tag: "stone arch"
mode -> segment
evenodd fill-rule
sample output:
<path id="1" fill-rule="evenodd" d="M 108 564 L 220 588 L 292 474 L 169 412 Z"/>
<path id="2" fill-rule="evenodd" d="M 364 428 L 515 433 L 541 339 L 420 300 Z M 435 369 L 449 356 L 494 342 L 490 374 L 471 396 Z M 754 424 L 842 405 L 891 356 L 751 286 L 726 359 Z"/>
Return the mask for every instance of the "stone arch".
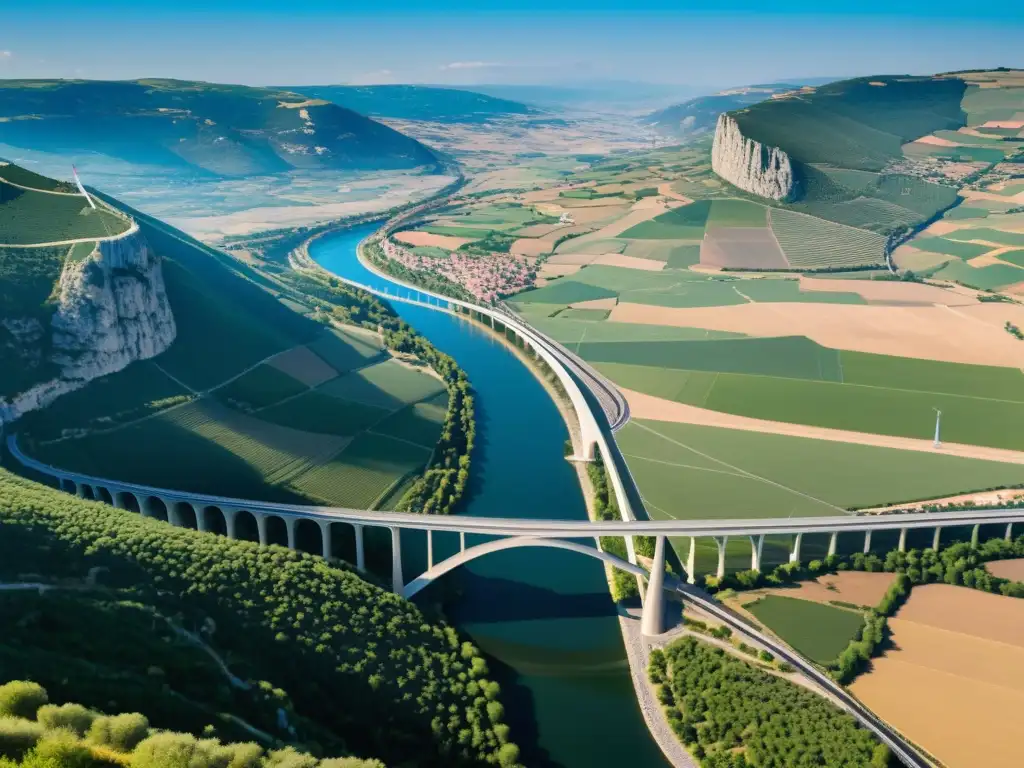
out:
<path id="1" fill-rule="evenodd" d="M 250 512 L 246 510 L 239 510 L 235 516 L 235 538 L 241 540 L 259 542 L 259 532 L 257 522 L 255 516 Z"/>
<path id="2" fill-rule="evenodd" d="M 267 515 L 266 520 L 267 544 L 275 544 L 286 547 L 288 546 L 288 542 L 287 525 L 284 519 L 276 515 Z"/>
<path id="3" fill-rule="evenodd" d="M 154 496 L 149 496 L 144 501 L 143 508 L 145 516 L 164 521 L 168 521 L 168 509 L 166 503 L 158 497 Z"/>
<path id="4" fill-rule="evenodd" d="M 181 527 L 188 528 L 195 530 L 198 529 L 198 523 L 196 510 L 190 502 L 181 501 L 174 504 L 175 520 L 175 524 Z"/>
<path id="5" fill-rule="evenodd" d="M 215 506 L 207 506 L 198 512 L 202 517 L 204 523 L 202 527 L 203 530 L 221 535 L 227 535 L 227 518 L 225 513 L 219 508 Z"/>
<path id="6" fill-rule="evenodd" d="M 118 502 L 117 506 L 128 511 L 137 513 L 141 513 L 141 509 L 139 501 L 135 494 L 129 491 L 121 491 L 116 493 L 116 498 Z"/>
<path id="7" fill-rule="evenodd" d="M 114 500 L 110 491 L 106 488 L 97 486 L 95 489 L 96 500 L 112 506 L 114 506 Z"/>
<path id="8" fill-rule="evenodd" d="M 527 537 L 511 537 L 492 541 L 469 548 L 445 560 L 404 586 L 401 593 L 402 597 L 411 598 L 437 579 L 458 567 L 493 552 L 524 547 L 542 547 L 560 549 L 580 553 L 605 562 L 634 575 L 647 576 L 647 571 L 606 552 L 576 542 L 557 539 L 543 539 Z"/>
<path id="9" fill-rule="evenodd" d="M 320 525 L 314 520 L 300 517 L 294 520 L 295 532 L 295 549 L 317 555 L 324 556 L 323 545 L 323 535 Z"/>

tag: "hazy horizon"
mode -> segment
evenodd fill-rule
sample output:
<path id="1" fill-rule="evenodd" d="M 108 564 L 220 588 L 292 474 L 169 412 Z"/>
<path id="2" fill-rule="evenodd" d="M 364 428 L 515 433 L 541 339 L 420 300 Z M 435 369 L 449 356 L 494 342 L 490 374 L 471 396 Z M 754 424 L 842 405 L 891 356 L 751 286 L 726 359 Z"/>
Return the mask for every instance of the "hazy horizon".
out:
<path id="1" fill-rule="evenodd" d="M 810 2 L 776 2 L 770 7 L 746 0 L 723 3 L 691 2 L 684 11 L 671 2 L 646 2 L 640 7 L 620 0 L 568 1 L 554 6 L 529 0 L 490 2 L 485 10 L 463 0 L 428 6 L 415 0 L 396 0 L 384 8 L 348 8 L 323 0 L 308 0 L 299 7 L 276 0 L 223 0 L 214 4 L 183 0 L 172 5 L 154 0 L 110 0 L 99 7 L 63 0 L 38 0 L 19 8 L 6 8 L 0 35 L 0 78 L 49 78 L 124 79 L 159 77 L 255 85 L 292 84 L 571 85 L 616 81 L 682 86 L 704 91 L 757 82 L 884 73 L 925 73 L 955 69 L 1024 65 L 1020 42 L 1024 37 L 1024 8 L 999 8 L 997 19 L 951 2 L 834 2 L 825 10 Z"/>

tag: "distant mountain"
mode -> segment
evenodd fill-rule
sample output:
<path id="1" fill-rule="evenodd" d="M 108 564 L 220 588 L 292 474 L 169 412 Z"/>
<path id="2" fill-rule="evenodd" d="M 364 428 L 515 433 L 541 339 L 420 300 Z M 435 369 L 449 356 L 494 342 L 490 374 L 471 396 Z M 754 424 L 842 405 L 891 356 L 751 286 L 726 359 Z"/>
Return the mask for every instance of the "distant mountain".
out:
<path id="1" fill-rule="evenodd" d="M 456 123 L 475 123 L 496 117 L 533 114 L 535 110 L 519 102 L 460 89 L 415 85 L 381 85 L 361 86 L 339 85 L 320 85 L 316 86 L 291 86 L 287 89 L 314 99 L 322 99 L 371 117 Z"/>
<path id="2" fill-rule="evenodd" d="M 624 113 L 645 113 L 651 110 L 693 95 L 697 91 L 692 86 L 620 81 L 591 81 L 566 85 L 494 84 L 463 86 L 454 85 L 450 88 L 470 90 L 497 98 L 514 100 L 545 109 L 566 109 L 597 112 Z"/>
<path id="3" fill-rule="evenodd" d="M 63 153 L 96 152 L 132 163 L 194 170 L 206 175 L 229 177 L 280 172 L 295 169 L 386 170 L 438 165 L 439 157 L 423 144 L 377 122 L 328 101 L 281 90 L 185 81 L 152 79 L 134 81 L 0 80 L 0 142 L 20 148 Z"/>
<path id="4" fill-rule="evenodd" d="M 759 102 L 770 98 L 775 94 L 798 90 L 802 84 L 780 83 L 747 86 L 725 90 L 711 96 L 702 96 L 653 112 L 642 119 L 643 123 L 651 126 L 658 132 L 664 135 L 680 138 L 686 138 L 713 131 L 720 114 Z"/>

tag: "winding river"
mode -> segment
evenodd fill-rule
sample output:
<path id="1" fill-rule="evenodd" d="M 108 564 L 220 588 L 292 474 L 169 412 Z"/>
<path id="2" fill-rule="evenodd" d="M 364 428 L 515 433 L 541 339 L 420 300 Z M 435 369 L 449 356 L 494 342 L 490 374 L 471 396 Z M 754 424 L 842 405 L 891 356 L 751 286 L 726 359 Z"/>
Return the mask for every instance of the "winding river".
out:
<path id="1" fill-rule="evenodd" d="M 588 558 L 554 550 L 520 549 L 491 554 L 456 572 L 461 594 L 448 612 L 455 624 L 491 657 L 492 675 L 501 682 L 508 721 L 523 752 L 522 761 L 533 768 L 613 766 L 666 766 L 666 762 L 647 729 L 636 702 L 614 604 L 610 599 L 602 567 Z M 401 317 L 464 367 L 476 396 L 477 436 L 467 514 L 486 516 L 585 519 L 586 509 L 576 473 L 562 455 L 568 433 L 558 409 L 532 373 L 499 340 L 465 320 L 446 313 L 395 302 L 394 307 Z M 365 268 L 357 259 L 356 245 L 379 226 L 373 223 L 319 238 L 309 247 L 312 258 L 330 272 L 371 286 L 398 291 L 397 285 Z M 424 543 L 403 537 L 403 553 L 409 569 L 425 560 Z M 458 541 L 434 537 L 437 559 L 457 549 Z"/>

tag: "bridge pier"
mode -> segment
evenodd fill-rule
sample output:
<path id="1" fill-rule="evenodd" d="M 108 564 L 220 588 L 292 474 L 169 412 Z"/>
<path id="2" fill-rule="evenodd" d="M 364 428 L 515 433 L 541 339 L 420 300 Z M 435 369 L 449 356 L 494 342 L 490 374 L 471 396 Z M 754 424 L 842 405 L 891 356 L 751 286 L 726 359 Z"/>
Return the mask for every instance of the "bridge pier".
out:
<path id="1" fill-rule="evenodd" d="M 329 560 L 333 559 L 330 523 L 325 521 L 320 521 L 319 526 L 321 531 L 322 543 L 322 555 L 325 560 Z"/>
<path id="2" fill-rule="evenodd" d="M 358 571 L 365 572 L 366 568 L 365 563 L 365 555 L 363 529 L 363 525 L 354 523 L 353 527 L 355 536 L 356 556 L 356 566 Z"/>
<path id="3" fill-rule="evenodd" d="M 112 501 L 112 505 L 117 509 L 125 509 L 126 507 L 123 497 L 123 493 L 119 491 L 114 491 L 110 493 Z"/>
<path id="4" fill-rule="evenodd" d="M 905 528 L 900 529 L 898 548 L 898 552 L 906 552 L 907 529 Z"/>
<path id="5" fill-rule="evenodd" d="M 1005 540 L 1009 542 L 1012 540 L 1012 533 L 1013 523 L 1008 523 L 1006 527 L 1005 536 Z"/>
<path id="6" fill-rule="evenodd" d="M 79 498 L 83 499 L 87 498 L 85 494 L 85 484 L 81 483 L 75 483 L 75 495 Z"/>
<path id="7" fill-rule="evenodd" d="M 869 553 L 871 548 L 871 530 L 867 530 L 865 533 L 865 539 L 863 551 L 865 555 Z"/>
<path id="8" fill-rule="evenodd" d="M 167 519 L 170 524 L 175 527 L 182 527 L 182 519 L 178 509 L 178 504 L 174 503 L 168 504 L 165 500 L 161 500 L 164 504 L 167 511 Z"/>
<path id="9" fill-rule="evenodd" d="M 257 524 L 259 543 L 262 546 L 268 546 L 268 536 L 266 515 L 260 514 L 256 514 L 255 517 Z"/>
<path id="10" fill-rule="evenodd" d="M 466 543 L 465 532 L 460 531 L 459 535 L 460 537 L 460 552 L 465 552 L 466 548 Z"/>
<path id="11" fill-rule="evenodd" d="M 236 528 L 236 518 L 238 511 L 237 509 L 227 509 L 222 507 L 221 510 L 224 517 L 226 534 L 227 538 L 233 540 L 237 539 Z"/>
<path id="12" fill-rule="evenodd" d="M 796 533 L 794 541 L 794 546 L 789 556 L 789 562 L 799 564 L 801 560 L 801 549 L 803 533 Z"/>
<path id="13" fill-rule="evenodd" d="M 433 549 L 432 530 L 428 529 L 427 532 L 427 554 L 428 570 L 433 569 L 434 560 Z"/>
<path id="14" fill-rule="evenodd" d="M 696 537 L 690 536 L 690 544 L 687 561 L 687 573 L 688 575 L 687 582 L 692 585 L 696 583 L 695 572 L 696 550 Z"/>
<path id="15" fill-rule="evenodd" d="M 292 517 L 285 517 L 284 520 L 286 528 L 287 544 L 288 548 L 294 551 L 296 548 L 296 520 Z"/>
<path id="16" fill-rule="evenodd" d="M 392 578 L 393 592 L 400 595 L 404 586 L 403 579 L 401 556 L 400 529 L 396 527 L 390 527 L 392 543 Z"/>
<path id="17" fill-rule="evenodd" d="M 728 539 L 727 535 L 716 539 L 715 540 L 718 548 L 718 563 L 716 573 L 716 577 L 720 580 L 724 578 L 725 574 L 725 563 L 726 547 Z"/>
<path id="18" fill-rule="evenodd" d="M 206 516 L 207 510 L 201 506 L 197 506 L 195 509 L 195 513 L 197 530 L 201 532 L 208 532 L 209 528 L 208 528 Z"/>
<path id="19" fill-rule="evenodd" d="M 752 548 L 751 555 L 751 570 L 761 572 L 761 565 L 764 540 L 764 535 L 749 536 Z"/>
<path id="20" fill-rule="evenodd" d="M 972 528 L 971 545 L 972 548 L 977 548 L 979 543 L 980 524 L 977 524 Z"/>
<path id="21" fill-rule="evenodd" d="M 830 538 L 828 550 L 827 557 L 832 557 L 836 556 L 837 552 L 837 546 L 838 532 L 832 532 Z"/>
<path id="22" fill-rule="evenodd" d="M 935 552 L 939 552 L 942 527 L 936 527 L 934 531 L 933 537 L 932 548 Z"/>
<path id="23" fill-rule="evenodd" d="M 664 584 L 665 562 L 665 536 L 656 537 L 655 552 L 644 601 L 641 619 L 641 631 L 643 635 L 649 637 L 659 635 L 664 632 Z"/>

